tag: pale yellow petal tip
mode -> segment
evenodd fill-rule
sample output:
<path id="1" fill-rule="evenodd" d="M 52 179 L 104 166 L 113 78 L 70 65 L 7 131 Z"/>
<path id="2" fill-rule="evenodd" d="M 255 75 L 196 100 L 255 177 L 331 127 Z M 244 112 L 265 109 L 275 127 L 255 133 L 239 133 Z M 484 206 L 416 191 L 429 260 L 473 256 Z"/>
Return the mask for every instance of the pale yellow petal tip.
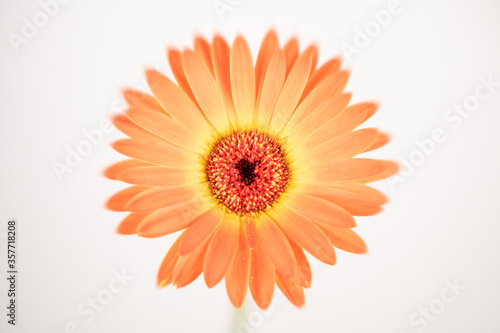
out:
<path id="1" fill-rule="evenodd" d="M 165 279 L 163 280 L 157 284 L 157 288 L 159 289 L 163 288 L 169 284 L 169 283 L 168 279 Z"/>

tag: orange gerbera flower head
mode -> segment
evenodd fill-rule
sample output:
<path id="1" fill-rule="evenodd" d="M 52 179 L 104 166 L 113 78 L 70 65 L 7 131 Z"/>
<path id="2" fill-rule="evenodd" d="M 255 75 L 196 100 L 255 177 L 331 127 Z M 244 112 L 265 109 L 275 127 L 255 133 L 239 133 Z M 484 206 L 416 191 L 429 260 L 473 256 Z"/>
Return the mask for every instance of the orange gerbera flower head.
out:
<path id="1" fill-rule="evenodd" d="M 304 288 L 311 287 L 312 273 L 304 250 L 326 264 L 336 264 L 335 247 L 353 253 L 366 252 L 365 242 L 350 228 L 356 227 L 354 217 L 377 214 L 386 200 L 385 196 L 365 183 L 389 177 L 397 171 L 396 163 L 353 156 L 382 147 L 388 140 L 387 136 L 372 128 L 354 130 L 375 113 L 377 106 L 371 102 L 348 106 L 351 94 L 343 93 L 349 74 L 340 68 L 340 61 L 334 58 L 316 69 L 317 49 L 313 45 L 299 55 L 297 40 L 293 39 L 280 49 L 276 35 L 272 30 L 265 37 L 254 65 L 249 47 L 243 38 L 238 36 L 231 47 L 218 35 L 211 44 L 199 37 L 195 41 L 194 50 L 168 51 L 168 59 L 177 83 L 156 71 L 148 70 L 145 75 L 153 96 L 129 89 L 124 94 L 129 107 L 125 114 L 114 117 L 114 124 L 129 137 L 112 145 L 119 152 L 131 158 L 107 168 L 106 177 L 134 185 L 112 196 L 107 205 L 111 210 L 131 212 L 117 228 L 120 234 L 136 234 L 142 237 L 158 237 L 184 230 L 167 253 L 158 271 L 158 285 L 163 286 L 171 284 L 182 287 L 192 283 L 202 272 L 208 288 L 224 279 L 229 298 L 236 308 L 241 306 L 249 289 L 257 305 L 264 310 L 270 305 L 276 285 L 294 305 L 304 305 Z"/>

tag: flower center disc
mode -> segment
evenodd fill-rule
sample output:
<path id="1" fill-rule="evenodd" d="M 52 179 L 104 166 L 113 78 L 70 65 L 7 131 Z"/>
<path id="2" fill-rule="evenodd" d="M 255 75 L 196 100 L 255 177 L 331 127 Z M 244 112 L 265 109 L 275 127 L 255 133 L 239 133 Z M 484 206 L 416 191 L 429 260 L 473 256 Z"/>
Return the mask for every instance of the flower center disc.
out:
<path id="1" fill-rule="evenodd" d="M 284 191 L 289 181 L 289 170 L 280 142 L 266 134 L 253 131 L 231 133 L 215 144 L 209 155 L 206 170 L 208 184 L 213 196 L 230 210 L 236 213 L 245 214 L 258 212 L 273 204 Z"/>

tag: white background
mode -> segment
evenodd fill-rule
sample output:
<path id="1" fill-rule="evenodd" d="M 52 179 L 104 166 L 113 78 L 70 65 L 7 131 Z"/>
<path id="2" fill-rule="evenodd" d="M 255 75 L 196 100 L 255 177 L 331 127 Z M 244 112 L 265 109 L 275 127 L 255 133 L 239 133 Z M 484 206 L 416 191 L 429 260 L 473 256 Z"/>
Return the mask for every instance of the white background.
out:
<path id="1" fill-rule="evenodd" d="M 347 90 L 354 93 L 353 102 L 372 100 L 382 103 L 379 112 L 366 125 L 383 129 L 393 137 L 392 143 L 370 155 L 379 158 L 399 160 L 412 158 L 421 164 L 405 172 L 399 182 L 380 182 L 373 185 L 387 193 L 391 200 L 380 215 L 358 219 L 358 231 L 369 246 L 369 254 L 361 256 L 338 252 L 338 263 L 333 267 L 315 263 L 312 288 L 306 291 L 306 306 L 299 310 L 283 300 L 262 314 L 248 297 L 244 312 L 235 312 L 226 296 L 223 283 L 208 290 L 201 279 L 183 289 L 155 287 L 156 271 L 176 235 L 153 239 L 117 235 L 114 230 L 125 214 L 105 210 L 106 199 L 125 185 L 103 178 L 103 168 L 123 158 L 109 147 L 109 143 L 123 136 L 115 130 L 104 135 L 104 140 L 59 182 L 51 164 L 65 162 L 67 146 L 73 149 L 86 138 L 82 132 L 98 128 L 100 121 L 123 109 L 120 88 L 143 86 L 144 67 L 157 67 L 172 78 L 165 56 L 166 47 L 189 48 L 196 34 L 211 38 L 217 31 L 230 41 L 239 33 L 247 39 L 255 58 L 261 40 L 270 27 L 275 28 L 281 41 L 297 35 L 302 48 L 315 42 L 320 48 L 320 63 L 342 53 L 340 45 L 355 45 L 356 34 L 375 18 L 369 13 L 387 8 L 389 1 L 294 1 L 232 0 L 231 10 L 219 16 L 211 0 L 189 1 L 72 1 L 59 7 L 59 11 L 16 51 L 9 40 L 9 32 L 22 36 L 23 18 L 30 20 L 42 9 L 36 0 L 0 2 L 0 114 L 1 179 L 0 202 L 1 236 L 5 237 L 7 219 L 16 218 L 19 222 L 19 242 L 18 321 L 16 327 L 6 324 L 7 283 L 3 277 L 0 284 L 0 326 L 2 332 L 64 332 L 68 323 L 75 322 L 81 332 L 338 332 L 347 333 L 480 332 L 500 332 L 499 219 L 500 86 L 459 124 L 443 118 L 454 105 L 471 101 L 482 77 L 500 81 L 499 2 L 493 0 L 471 1 L 400 0 L 399 13 L 350 58 L 351 78 Z M 105 294 L 114 272 L 123 270 L 135 278 L 91 319 L 76 312 L 90 298 Z M 414 141 L 426 141 L 438 127 L 444 131 L 446 139 L 425 156 Z M 455 281 L 465 287 L 448 305 L 441 301 L 442 294 L 451 296 L 446 283 Z M 6 238 L 0 243 L 0 269 L 6 270 Z M 418 314 L 420 309 L 432 307 L 439 313 L 430 320 Z"/>

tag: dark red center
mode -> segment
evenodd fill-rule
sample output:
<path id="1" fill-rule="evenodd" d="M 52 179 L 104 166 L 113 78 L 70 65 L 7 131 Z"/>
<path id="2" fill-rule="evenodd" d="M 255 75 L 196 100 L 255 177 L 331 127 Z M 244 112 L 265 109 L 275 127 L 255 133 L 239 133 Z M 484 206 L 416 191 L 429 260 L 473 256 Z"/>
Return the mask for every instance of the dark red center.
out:
<path id="1" fill-rule="evenodd" d="M 206 171 L 208 185 L 214 197 L 231 211 L 242 214 L 254 213 L 265 209 L 273 204 L 284 191 L 289 181 L 289 170 L 280 142 L 267 134 L 254 131 L 232 133 L 215 144 L 208 157 Z"/>

